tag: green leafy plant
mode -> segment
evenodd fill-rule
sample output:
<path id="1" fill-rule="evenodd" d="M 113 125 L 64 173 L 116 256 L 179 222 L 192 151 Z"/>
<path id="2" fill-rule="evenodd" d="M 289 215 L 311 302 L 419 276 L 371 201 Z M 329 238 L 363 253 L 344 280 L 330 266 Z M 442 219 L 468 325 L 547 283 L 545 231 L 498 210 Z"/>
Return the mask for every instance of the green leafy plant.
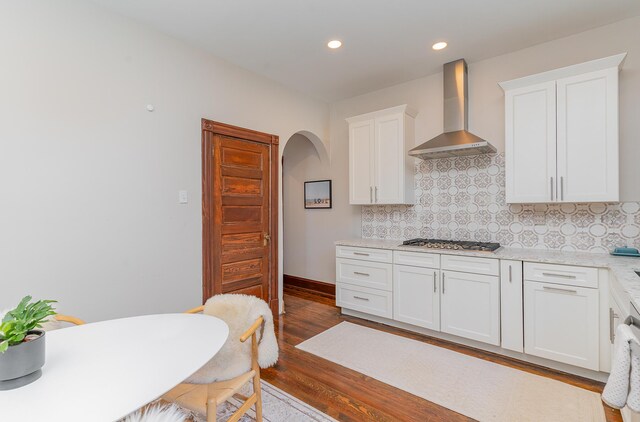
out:
<path id="1" fill-rule="evenodd" d="M 4 353 L 10 346 L 20 344 L 31 330 L 41 327 L 41 323 L 51 316 L 56 314 L 51 304 L 57 302 L 53 300 L 40 300 L 30 304 L 32 296 L 25 296 L 20 302 L 16 308 L 10 311 L 5 315 L 0 324 L 0 353 Z"/>

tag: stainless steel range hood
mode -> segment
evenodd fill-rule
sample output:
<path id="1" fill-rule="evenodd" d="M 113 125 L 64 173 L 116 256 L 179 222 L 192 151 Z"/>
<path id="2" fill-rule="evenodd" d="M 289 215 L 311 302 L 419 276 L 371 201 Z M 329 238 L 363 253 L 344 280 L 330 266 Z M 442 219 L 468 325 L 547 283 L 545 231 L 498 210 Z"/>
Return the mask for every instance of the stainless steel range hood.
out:
<path id="1" fill-rule="evenodd" d="M 423 159 L 430 159 L 482 154 L 496 152 L 496 148 L 487 141 L 469 132 L 468 125 L 467 64 L 463 58 L 444 65 L 443 71 L 444 93 L 444 133 L 410 150 L 409 155 Z"/>

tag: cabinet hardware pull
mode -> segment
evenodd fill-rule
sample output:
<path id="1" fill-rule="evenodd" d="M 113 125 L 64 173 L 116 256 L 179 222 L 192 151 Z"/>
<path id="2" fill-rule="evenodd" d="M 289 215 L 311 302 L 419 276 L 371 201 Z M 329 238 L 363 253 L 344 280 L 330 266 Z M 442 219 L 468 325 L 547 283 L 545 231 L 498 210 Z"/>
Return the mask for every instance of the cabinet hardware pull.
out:
<path id="1" fill-rule="evenodd" d="M 558 288 L 553 287 L 543 286 L 544 291 L 545 290 L 561 292 L 568 293 L 577 294 L 577 290 L 566 289 Z"/>
<path id="2" fill-rule="evenodd" d="M 370 203 L 373 203 L 373 188 L 374 187 L 370 186 Z"/>
<path id="3" fill-rule="evenodd" d="M 551 195 L 550 200 L 553 201 L 554 199 L 553 190 L 554 192 L 553 181 L 553 177 L 551 177 L 550 180 L 550 189 Z"/>
<path id="4" fill-rule="evenodd" d="M 561 199 L 563 202 L 564 198 L 564 185 L 563 176 L 561 176 L 560 179 L 560 193 Z"/>
<path id="5" fill-rule="evenodd" d="M 357 252 L 353 252 L 354 255 L 366 256 L 370 256 L 370 254 L 368 253 Z"/>
<path id="6" fill-rule="evenodd" d="M 445 274 L 443 271 L 442 276 L 442 294 L 445 294 Z"/>
<path id="7" fill-rule="evenodd" d="M 508 274 L 510 284 L 512 281 L 512 267 L 513 266 L 509 265 L 509 269 Z"/>
<path id="8" fill-rule="evenodd" d="M 437 271 L 434 271 L 433 288 L 433 292 L 435 293 L 437 288 L 436 285 L 437 275 Z"/>
<path id="9" fill-rule="evenodd" d="M 619 318 L 619 316 L 614 312 L 612 308 L 610 308 L 609 311 L 609 319 L 610 331 L 609 335 L 610 339 L 610 343 L 613 344 L 615 339 L 615 331 L 614 320 Z"/>
<path id="10" fill-rule="evenodd" d="M 354 274 L 363 276 L 367 276 L 367 277 L 371 275 L 367 273 L 358 272 L 354 271 Z"/>
<path id="11" fill-rule="evenodd" d="M 271 238 L 270 234 L 266 233 L 265 233 L 263 237 L 263 245 L 266 246 L 269 242 Z"/>
<path id="12" fill-rule="evenodd" d="M 369 298 L 365 298 L 357 296 L 353 296 L 354 300 L 355 299 L 366 301 L 369 301 Z"/>
<path id="13" fill-rule="evenodd" d="M 375 190 L 375 203 L 379 202 L 378 201 L 378 188 L 376 185 Z"/>
<path id="14" fill-rule="evenodd" d="M 555 277 L 571 279 L 576 279 L 576 276 L 574 275 L 567 275 L 563 274 L 549 273 L 543 272 L 542 275 L 548 277 Z"/>

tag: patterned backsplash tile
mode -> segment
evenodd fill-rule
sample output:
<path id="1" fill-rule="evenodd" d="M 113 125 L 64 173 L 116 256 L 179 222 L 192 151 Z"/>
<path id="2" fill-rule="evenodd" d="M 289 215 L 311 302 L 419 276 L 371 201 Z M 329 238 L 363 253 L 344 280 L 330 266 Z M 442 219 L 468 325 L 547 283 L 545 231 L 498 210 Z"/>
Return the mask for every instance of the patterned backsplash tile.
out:
<path id="1" fill-rule="evenodd" d="M 505 183 L 504 154 L 488 154 L 469 157 L 459 157 L 416 162 L 415 185 L 416 205 L 362 206 L 362 238 L 393 239 L 406 239 L 419 237 L 500 242 L 503 246 L 581 251 L 605 252 L 617 247 L 626 245 L 640 248 L 640 202 L 617 203 L 508 205 L 505 201 Z"/>

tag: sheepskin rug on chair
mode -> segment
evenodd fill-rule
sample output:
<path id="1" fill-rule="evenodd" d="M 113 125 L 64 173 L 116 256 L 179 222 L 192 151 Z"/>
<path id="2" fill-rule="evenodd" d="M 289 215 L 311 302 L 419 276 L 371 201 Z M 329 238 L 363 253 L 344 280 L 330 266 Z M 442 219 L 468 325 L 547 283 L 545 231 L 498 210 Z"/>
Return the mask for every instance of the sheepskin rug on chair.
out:
<path id="1" fill-rule="evenodd" d="M 190 414 L 186 412 L 178 406 L 173 404 L 168 404 L 156 403 L 141 409 L 125 417 L 121 422 L 185 422 Z"/>
<path id="2" fill-rule="evenodd" d="M 274 329 L 273 316 L 271 311 L 266 302 L 254 296 L 239 294 L 222 294 L 211 297 L 205 304 L 204 314 L 218 317 L 227 323 L 229 327 L 229 336 L 222 348 L 211 360 L 184 382 L 195 384 L 207 384 L 217 381 L 228 380 L 247 372 L 251 369 L 251 339 L 243 343 L 239 340 L 241 336 L 261 315 L 264 319 L 263 328 L 256 331 L 258 343 L 259 367 L 264 368 L 272 366 L 277 362 L 279 351 Z"/>

